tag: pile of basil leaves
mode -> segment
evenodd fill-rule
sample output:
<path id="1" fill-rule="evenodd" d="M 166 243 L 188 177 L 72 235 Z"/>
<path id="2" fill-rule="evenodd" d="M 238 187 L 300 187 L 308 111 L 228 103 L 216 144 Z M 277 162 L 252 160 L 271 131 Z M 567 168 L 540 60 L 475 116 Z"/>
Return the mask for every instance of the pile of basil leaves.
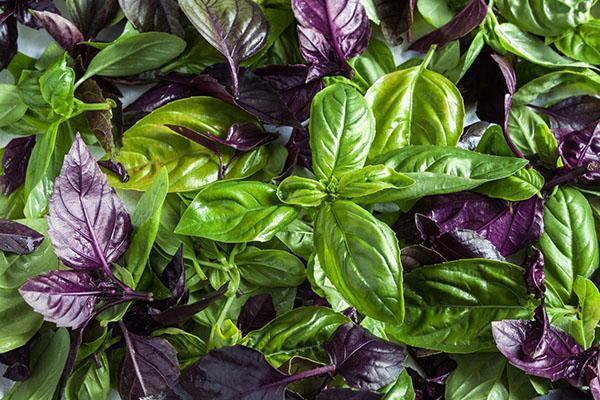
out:
<path id="1" fill-rule="evenodd" d="M 0 0 L 0 102 L 0 136 L 3 147 L 0 181 L 0 356 L 5 378 L 13 381 L 3 400 L 103 400 L 119 393 L 121 399 L 255 400 L 600 399 L 600 294 L 599 290 L 600 162 L 600 5 L 591 0 L 68 0 L 59 8 L 50 0 Z M 29 29 L 45 30 L 54 40 L 36 60 L 19 51 L 18 36 Z M 130 92 L 144 93 L 130 105 L 123 100 Z"/>

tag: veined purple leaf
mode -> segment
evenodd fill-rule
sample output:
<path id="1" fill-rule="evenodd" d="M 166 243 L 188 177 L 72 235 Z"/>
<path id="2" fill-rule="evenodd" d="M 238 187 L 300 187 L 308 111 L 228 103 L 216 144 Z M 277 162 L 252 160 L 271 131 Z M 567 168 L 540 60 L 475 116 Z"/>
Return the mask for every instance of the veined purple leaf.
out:
<path id="1" fill-rule="evenodd" d="M 31 28 L 38 29 L 42 29 L 43 25 L 32 15 L 31 11 L 48 11 L 60 15 L 60 12 L 57 7 L 53 4 L 53 0 L 15 0 L 11 2 L 14 4 L 13 12 L 14 10 L 14 15 L 19 22 Z"/>
<path id="2" fill-rule="evenodd" d="M 591 125 L 596 125 L 600 119 L 600 99 L 590 96 L 576 96 L 564 100 L 549 108 L 542 108 L 536 107 L 536 109 L 543 112 L 549 117 L 550 123 L 550 127 L 558 138 L 569 132 L 581 130 Z"/>
<path id="3" fill-rule="evenodd" d="M 288 156 L 284 171 L 289 172 L 296 165 L 307 168 L 311 168 L 312 162 L 312 154 L 310 149 L 308 128 L 298 127 L 293 130 L 285 148 L 288 150 Z"/>
<path id="4" fill-rule="evenodd" d="M 544 257 L 541 251 L 533 246 L 533 250 L 527 259 L 524 265 L 525 273 L 525 281 L 529 293 L 534 295 L 539 298 L 543 298 L 545 293 Z"/>
<path id="5" fill-rule="evenodd" d="M 261 294 L 250 297 L 242 307 L 238 319 L 237 326 L 244 335 L 251 331 L 259 329 L 268 323 L 276 317 L 276 312 L 271 294 L 265 293 L 267 294 Z"/>
<path id="6" fill-rule="evenodd" d="M 317 400 L 377 400 L 382 399 L 384 395 L 380 393 L 371 391 L 356 391 L 351 389 L 343 388 L 334 388 L 332 389 L 328 389 L 320 392 L 316 399 Z"/>
<path id="7" fill-rule="evenodd" d="M 176 253 L 160 275 L 160 280 L 171 292 L 171 296 L 169 300 L 174 304 L 177 304 L 182 298 L 186 292 L 185 283 L 185 274 L 183 256 L 183 244 L 181 244 Z"/>
<path id="8" fill-rule="evenodd" d="M 12 59 L 17 52 L 17 37 L 18 39 L 17 23 L 16 19 L 13 17 L 11 12 L 7 11 L 0 15 L 0 70 L 5 69 L 10 63 Z"/>
<path id="9" fill-rule="evenodd" d="M 487 15 L 488 5 L 485 0 L 471 0 L 464 9 L 454 16 L 448 23 L 423 37 L 411 44 L 410 49 L 425 52 L 434 44 L 438 44 L 442 45 L 454 40 L 459 39 L 466 35 L 481 24 Z"/>
<path id="10" fill-rule="evenodd" d="M 113 20 L 116 14 L 119 10 L 119 5 L 117 0 L 89 1 L 67 1 L 67 8 L 71 18 L 82 33 L 86 39 L 90 39 L 95 38 L 98 34 L 109 22 Z"/>
<path id="11" fill-rule="evenodd" d="M 180 375 L 179 366 L 175 349 L 164 339 L 156 337 L 142 337 L 127 331 L 122 322 L 121 325 L 126 344 L 126 354 L 123 361 L 119 381 L 119 393 L 123 400 L 136 400 L 161 393 L 176 383 Z"/>
<path id="12" fill-rule="evenodd" d="M 335 367 L 335 373 L 341 375 L 350 386 L 361 389 L 377 390 L 387 385 L 395 380 L 404 368 L 403 364 L 406 357 L 406 347 L 388 342 L 373 336 L 363 328 L 352 323 L 348 323 L 339 327 L 331 340 L 323 345 Z"/>
<path id="13" fill-rule="evenodd" d="M 146 92 L 139 98 L 125 109 L 126 112 L 131 113 L 148 113 L 162 106 L 179 99 L 193 96 L 196 94 L 196 90 L 192 87 L 179 83 L 168 82 L 157 85 Z"/>
<path id="14" fill-rule="evenodd" d="M 396 46 L 402 44 L 402 34 L 407 33 L 408 42 L 412 41 L 411 29 L 414 19 L 414 11 L 416 7 L 416 0 L 374 0 L 374 4 L 378 18 L 379 18 L 382 32 L 387 42 L 392 46 Z"/>
<path id="15" fill-rule="evenodd" d="M 440 353 L 428 354 L 422 355 L 417 349 L 415 360 L 420 372 L 415 371 L 409 367 L 407 371 L 411 377 L 417 399 L 436 400 L 443 400 L 445 391 L 445 383 L 451 372 L 455 370 L 457 366 L 456 362 L 450 358 L 447 354 Z"/>
<path id="16" fill-rule="evenodd" d="M 69 152 L 65 157 L 60 174 L 56 180 L 53 193 L 49 203 L 48 225 L 50 239 L 57 255 L 65 265 L 75 269 L 103 269 L 105 273 L 110 274 L 109 264 L 119 258 L 125 251 L 129 243 L 129 235 L 132 228 L 129 214 L 115 192 L 108 184 L 107 178 L 101 171 L 95 160 L 78 133 Z"/>
<path id="17" fill-rule="evenodd" d="M 85 116 L 89 126 L 102 147 L 109 156 L 113 155 L 114 145 L 114 141 L 112 119 L 112 110 L 105 110 L 103 111 L 94 111 L 86 112 Z M 77 88 L 76 92 L 77 98 L 86 103 L 105 103 L 106 99 L 101 88 L 95 79 L 87 79 Z"/>
<path id="18" fill-rule="evenodd" d="M 232 92 L 236 98 L 238 94 L 238 69 L 241 62 L 255 54 L 265 45 L 268 36 L 269 26 L 268 22 L 260 7 L 253 0 L 179 0 L 179 5 L 188 18 L 204 38 L 226 58 L 230 73 Z"/>
<path id="19" fill-rule="evenodd" d="M 0 220 L 0 250 L 6 252 L 18 254 L 28 254 L 34 251 L 44 240 L 44 236 L 38 232 L 25 225 L 9 220 Z"/>
<path id="20" fill-rule="evenodd" d="M 20 294 L 29 305 L 47 321 L 55 323 L 60 327 L 65 327 L 76 329 L 82 326 L 93 316 L 94 308 L 99 296 L 103 293 L 92 280 L 88 273 L 79 271 L 57 270 L 44 275 L 40 275 L 30 279 L 19 289 Z"/>
<path id="21" fill-rule="evenodd" d="M 72 22 L 58 14 L 47 11 L 38 11 L 32 10 L 31 12 L 34 16 L 55 41 L 72 56 L 76 58 L 77 52 L 77 45 L 85 40 L 83 35 L 79 30 Z"/>
<path id="22" fill-rule="evenodd" d="M 298 31 L 301 54 L 312 65 L 306 81 L 317 78 L 329 73 L 350 72 L 351 68 L 348 64 L 347 60 L 362 53 L 367 48 L 371 33 L 369 19 L 360 0 L 292 0 L 292 9 L 299 24 Z"/>
<path id="23" fill-rule="evenodd" d="M 35 136 L 18 137 L 11 140 L 4 149 L 2 164 L 3 174 L 0 178 L 0 188 L 6 197 L 24 183 L 28 163 L 36 140 Z"/>
<path id="24" fill-rule="evenodd" d="M 119 0 L 119 3 L 126 17 L 136 29 L 142 32 L 157 31 L 171 33 L 182 37 L 186 34 L 179 20 L 180 14 L 179 6 L 177 0 Z"/>
<path id="25" fill-rule="evenodd" d="M 124 166 L 120 163 L 116 161 L 110 160 L 102 160 L 98 161 L 98 165 L 110 171 L 115 174 L 120 178 L 123 183 L 129 181 L 129 176 Z"/>
<path id="26" fill-rule="evenodd" d="M 214 144 L 219 144 L 238 151 L 248 151 L 268 143 L 276 139 L 275 135 L 267 133 L 257 126 L 253 124 L 244 124 L 234 123 L 228 130 L 226 137 L 222 138 L 209 132 L 198 132 L 186 127 L 174 125 L 167 125 L 171 130 L 210 149 L 214 152 L 213 148 Z M 213 143 L 210 147 L 206 144 L 206 140 Z"/>

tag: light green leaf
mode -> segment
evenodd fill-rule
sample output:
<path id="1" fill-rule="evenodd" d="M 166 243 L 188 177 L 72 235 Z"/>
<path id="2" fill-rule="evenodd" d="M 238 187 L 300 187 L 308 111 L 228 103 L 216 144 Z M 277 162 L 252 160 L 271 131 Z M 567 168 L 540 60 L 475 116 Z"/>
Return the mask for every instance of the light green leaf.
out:
<path id="1" fill-rule="evenodd" d="M 416 182 L 412 179 L 395 171 L 395 170 L 384 165 L 370 165 L 356 171 L 346 174 L 340 179 L 337 194 L 342 197 L 349 198 L 354 198 L 366 196 L 388 189 L 396 190 L 413 185 Z"/>
<path id="2" fill-rule="evenodd" d="M 25 104 L 17 86 L 9 84 L 0 84 L 0 127 L 7 126 L 19 121 L 25 114 L 28 108 L 26 104 Z"/>
<path id="3" fill-rule="evenodd" d="M 585 95 L 597 95 L 600 91 L 600 75 L 592 70 L 588 69 L 579 71 L 569 70 L 564 70 L 548 73 L 532 80 L 526 83 L 518 89 L 513 99 L 513 107 L 534 104 L 541 106 L 550 106 L 566 98 Z"/>
<path id="4" fill-rule="evenodd" d="M 503 377 L 507 364 L 506 360 L 500 353 L 478 353 L 474 355 L 453 355 L 452 357 L 457 363 L 457 368 L 450 374 L 446 383 L 445 392 L 445 399 L 450 400 L 508 400 L 509 396 L 508 390 L 503 381 Z"/>
<path id="5" fill-rule="evenodd" d="M 74 101 L 74 92 L 75 74 L 74 70 L 67 65 L 68 56 L 66 54 L 43 73 L 39 78 L 40 90 L 42 97 L 51 107 L 55 113 L 65 117 L 69 117 L 73 111 Z"/>
<path id="6" fill-rule="evenodd" d="M 108 359 L 105 352 L 98 352 L 94 358 L 89 358 L 75 368 L 68 380 L 65 389 L 65 400 L 100 400 L 108 398 L 110 386 L 110 373 Z"/>
<path id="7" fill-rule="evenodd" d="M 349 60 L 349 64 L 353 69 L 355 73 L 353 79 L 361 88 L 364 92 L 381 77 L 394 71 L 396 68 L 393 55 L 389 47 L 383 42 L 375 38 L 371 38 L 369 45 L 365 51 L 360 55 Z"/>
<path id="8" fill-rule="evenodd" d="M 285 251 L 280 250 L 268 249 L 263 250 L 249 245 L 244 251 L 235 256 L 235 262 L 238 267 L 241 278 L 252 284 L 262 287 L 268 288 L 275 287 L 297 287 L 305 280 L 306 274 L 304 263 L 295 256 Z"/>
<path id="9" fill-rule="evenodd" d="M 411 376 L 408 373 L 406 369 L 404 369 L 394 384 L 388 389 L 383 398 L 383 400 L 415 400 L 415 392 L 414 390 Z"/>
<path id="10" fill-rule="evenodd" d="M 595 340 L 595 330 L 600 320 L 600 293 L 596 285 L 590 280 L 581 276 L 577 276 L 573 285 L 573 289 L 579 300 L 579 315 L 582 322 L 585 340 L 584 347 L 589 348 Z"/>
<path id="11" fill-rule="evenodd" d="M 559 40 L 555 42 L 556 47 L 562 52 L 573 59 L 592 64 L 600 64 L 600 19 L 594 19 L 580 25 L 573 30 L 568 32 Z"/>
<path id="12" fill-rule="evenodd" d="M 327 197 L 327 190 L 323 183 L 320 182 L 313 179 L 296 176 L 290 176 L 282 181 L 277 188 L 277 196 L 283 203 L 308 207 L 316 207 L 320 205 L 323 200 Z"/>

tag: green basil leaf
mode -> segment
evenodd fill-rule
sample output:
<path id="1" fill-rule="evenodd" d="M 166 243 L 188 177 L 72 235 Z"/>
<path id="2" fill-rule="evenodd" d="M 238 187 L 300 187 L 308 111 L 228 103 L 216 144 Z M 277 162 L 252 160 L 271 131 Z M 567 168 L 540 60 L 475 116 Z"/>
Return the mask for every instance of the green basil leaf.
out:
<path id="1" fill-rule="evenodd" d="M 395 234 L 390 227 L 378 220 L 370 213 L 359 206 L 348 201 L 337 201 L 332 204 L 327 204 L 321 207 L 315 223 L 315 243 L 320 263 L 327 277 L 346 300 L 360 312 L 370 317 L 388 322 L 402 323 L 404 314 L 404 307 L 402 283 L 402 267 L 400 259 L 400 252 Z"/>
<path id="2" fill-rule="evenodd" d="M 449 22 L 454 17 L 455 13 L 451 6 L 452 6 L 451 1 L 445 0 L 417 0 L 417 8 L 419 12 L 423 17 L 427 23 L 436 28 L 439 28 Z"/>
<path id="3" fill-rule="evenodd" d="M 94 358 L 89 358 L 80 364 L 72 373 L 67 382 L 64 395 L 66 400 L 88 400 L 107 399 L 110 387 L 110 373 L 108 359 L 105 352 L 98 352 Z"/>
<path id="4" fill-rule="evenodd" d="M 351 306 L 343 297 L 327 277 L 320 263 L 317 255 L 315 254 L 308 262 L 306 273 L 307 275 L 307 279 L 310 283 L 313 291 L 327 300 L 333 310 L 341 312 L 351 307 Z"/>
<path id="5" fill-rule="evenodd" d="M 23 99 L 17 86 L 9 84 L 0 84 L 0 127 L 7 126 L 19 121 L 25 114 L 28 108 Z"/>
<path id="6" fill-rule="evenodd" d="M 367 91 L 379 78 L 396 70 L 396 68 L 393 55 L 389 47 L 383 42 L 372 37 L 366 50 L 358 56 L 351 59 L 348 63 L 353 69 L 355 73 L 353 80 L 360 86 L 363 91 Z"/>
<path id="7" fill-rule="evenodd" d="M 281 204 L 276 195 L 276 188 L 266 183 L 247 181 L 221 181 L 213 184 L 200 191 L 184 213 L 174 233 L 202 237 L 213 240 L 231 243 L 240 243 L 252 241 L 269 241 L 273 236 L 296 218 L 298 211 L 293 207 Z"/>
<path id="8" fill-rule="evenodd" d="M 320 205 L 323 200 L 327 197 L 326 187 L 320 182 L 313 179 L 296 176 L 290 176 L 281 182 L 277 189 L 277 195 L 280 200 L 287 204 L 298 205 L 308 207 L 315 207 Z"/>
<path id="9" fill-rule="evenodd" d="M 472 189 L 485 183 L 513 175 L 527 164 L 526 160 L 514 157 L 505 157 L 483 154 L 462 149 L 436 146 L 409 146 L 389 153 L 375 159 L 372 163 L 385 165 L 407 176 L 415 181 L 414 185 L 405 188 L 393 190 L 385 190 L 374 195 L 356 199 L 360 202 L 368 204 L 382 202 L 417 199 L 425 196 L 450 193 Z"/>
<path id="10" fill-rule="evenodd" d="M 348 198 L 355 198 L 370 195 L 386 189 L 393 189 L 395 190 L 413 185 L 415 183 L 414 180 L 384 165 L 369 165 L 357 171 L 346 174 L 340 180 L 337 195 Z"/>
<path id="11" fill-rule="evenodd" d="M 555 42 L 556 47 L 562 52 L 573 59 L 592 64 L 600 64 L 600 19 L 594 19 L 578 26 L 573 30 L 568 32 L 559 40 Z"/>
<path id="12" fill-rule="evenodd" d="M 596 285 L 590 280 L 581 276 L 577 276 L 573 285 L 573 289 L 579 300 L 579 314 L 583 329 L 585 341 L 584 346 L 585 348 L 589 348 L 593 343 L 595 338 L 595 330 L 600 320 L 600 293 Z"/>
<path id="13" fill-rule="evenodd" d="M 202 356 L 206 354 L 207 350 L 205 342 L 197 336 L 181 329 L 172 327 L 156 330 L 151 335 L 164 338 L 173 346 L 177 353 L 178 360 L 182 369 L 193 364 Z"/>
<path id="14" fill-rule="evenodd" d="M 78 84 L 95 75 L 114 77 L 133 75 L 158 68 L 182 53 L 186 46 L 186 42 L 177 36 L 161 32 L 145 32 L 119 39 L 100 51 L 90 62 L 84 76 L 79 80 Z"/>
<path id="15" fill-rule="evenodd" d="M 530 108 L 526 106 L 515 106 L 510 110 L 509 117 L 508 126 L 511 138 L 516 147 L 526 156 L 537 156 L 549 166 L 556 167 L 558 156 L 558 144 L 556 139 L 544 119 Z"/>
<path id="16" fill-rule="evenodd" d="M 328 308 L 320 307 L 301 307 L 288 312 L 278 317 L 259 330 L 250 332 L 244 339 L 242 343 L 263 353 L 269 362 L 277 367 L 296 355 L 314 360 L 328 361 L 321 344 L 328 340 L 338 327 L 351 321 L 348 318 Z"/>
<path id="17" fill-rule="evenodd" d="M 411 376 L 408 373 L 406 367 L 399 376 L 395 383 L 388 389 L 383 398 L 383 400 L 415 400 L 416 396 Z"/>
<path id="18" fill-rule="evenodd" d="M 273 287 L 297 287 L 306 279 L 306 273 L 304 265 L 302 261 L 293 255 L 285 251 L 268 249 L 264 250 L 249 245 L 244 251 L 235 256 L 235 263 L 238 267 L 241 278 L 252 284 L 262 287 L 268 288 Z"/>
<path id="19" fill-rule="evenodd" d="M 509 393 L 505 384 L 503 378 L 507 365 L 506 359 L 499 353 L 478 353 L 474 355 L 453 355 L 452 358 L 457 362 L 457 367 L 449 376 L 445 388 L 445 399 L 450 400 L 470 400 L 493 399 L 509 399 Z"/>
<path id="20" fill-rule="evenodd" d="M 169 184 L 167 169 L 163 167 L 152 185 L 141 197 L 137 204 L 134 212 L 131 216 L 131 220 L 134 230 L 131 238 L 131 242 L 125 254 L 125 259 L 127 268 L 132 275 L 134 282 L 134 287 L 139 283 L 148 262 L 149 256 L 158 233 L 163 205 L 166 197 Z"/>
<path id="21" fill-rule="evenodd" d="M 545 279 L 547 287 L 546 296 L 547 304 L 560 308 L 566 304 L 577 304 L 573 290 L 573 286 L 577 275 L 588 279 L 598 267 L 599 258 L 598 241 L 596 234 L 592 210 L 586 198 L 577 190 L 569 187 L 561 187 L 547 201 L 544 208 L 544 231 L 539 242 L 539 247 L 545 257 Z"/>
<path id="22" fill-rule="evenodd" d="M 66 117 L 70 116 L 73 110 L 74 102 L 74 92 L 75 74 L 74 70 L 67 65 L 67 56 L 66 54 L 43 73 L 39 79 L 40 87 L 40 91 L 43 98 L 51 107 L 56 114 Z"/>
<path id="23" fill-rule="evenodd" d="M 592 70 L 587 69 L 579 71 L 563 70 L 549 73 L 534 79 L 526 83 L 518 89 L 513 99 L 513 109 L 517 106 L 524 106 L 530 104 L 536 104 L 542 106 L 550 106 L 566 98 L 585 95 L 596 95 L 600 90 L 600 75 Z"/>
<path id="24" fill-rule="evenodd" d="M 422 65 L 394 72 L 379 79 L 367 92 L 366 98 L 374 113 L 376 122 L 376 135 L 369 153 L 369 159 L 409 145 L 417 145 L 434 144 L 440 146 L 455 146 L 463 130 L 464 110 L 463 100 L 458 90 L 452 82 L 439 73 L 427 70 L 424 62 Z M 432 108 L 431 104 L 437 105 Z"/>
<path id="25" fill-rule="evenodd" d="M 0 353 L 4 353 L 22 346 L 28 342 L 37 332 L 44 322 L 42 316 L 34 311 L 23 299 L 16 289 L 6 289 L 0 288 Z"/>
<path id="26" fill-rule="evenodd" d="M 512 264 L 482 259 L 468 259 L 421 267 L 406 274 L 404 278 L 406 310 L 404 325 L 386 325 L 386 332 L 390 338 L 412 346 L 454 353 L 467 353 L 481 351 L 494 351 L 496 347 L 491 330 L 491 322 L 507 319 L 527 319 L 531 317 L 534 307 L 525 287 L 522 268 Z"/>
<path id="27" fill-rule="evenodd" d="M 374 134 L 375 124 L 373 115 L 366 101 L 358 91 L 347 85 L 335 84 L 319 92 L 312 101 L 309 126 L 313 171 L 318 179 L 330 181 L 334 178 L 339 178 L 346 173 L 359 169 L 364 165 Z"/>
<path id="28" fill-rule="evenodd" d="M 276 237 L 293 253 L 298 256 L 308 260 L 314 252 L 313 235 L 313 227 L 299 218 L 289 224 L 281 231 L 276 234 Z"/>

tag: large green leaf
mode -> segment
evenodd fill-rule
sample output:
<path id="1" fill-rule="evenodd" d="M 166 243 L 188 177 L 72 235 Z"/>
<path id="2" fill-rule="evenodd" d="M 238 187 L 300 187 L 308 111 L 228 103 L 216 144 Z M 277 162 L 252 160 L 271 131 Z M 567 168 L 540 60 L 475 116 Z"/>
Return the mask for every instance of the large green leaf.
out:
<path id="1" fill-rule="evenodd" d="M 600 19 L 593 19 L 579 26 L 575 29 L 566 33 L 561 39 L 555 42 L 556 47 L 565 54 L 571 58 L 592 64 L 600 64 Z"/>
<path id="2" fill-rule="evenodd" d="M 90 357 L 75 368 L 68 380 L 65 389 L 65 400 L 90 400 L 107 399 L 110 387 L 110 373 L 108 359 L 105 352 L 99 352 L 92 358 Z"/>
<path id="3" fill-rule="evenodd" d="M 597 286 L 589 279 L 577 276 L 574 283 L 573 289 L 577 296 L 579 301 L 578 313 L 581 321 L 585 340 L 584 347 L 587 348 L 591 346 L 595 338 L 595 331 L 599 321 L 600 321 L 600 293 Z"/>
<path id="4" fill-rule="evenodd" d="M 241 243 L 251 241 L 269 241 L 273 236 L 296 218 L 298 211 L 292 207 L 281 203 L 277 197 L 275 187 L 264 183 L 248 181 L 221 181 L 213 184 L 200 191 L 184 213 L 174 233 L 202 237 L 213 240 L 231 243 Z"/>
<path id="5" fill-rule="evenodd" d="M 390 227 L 377 219 L 370 213 L 359 206 L 348 201 L 338 201 L 322 206 L 316 218 L 315 229 L 315 243 L 320 263 L 326 275 L 343 297 L 360 312 L 370 317 L 388 322 L 401 323 L 404 315 L 404 306 L 402 284 L 402 267 L 400 259 L 400 252 L 395 234 Z"/>
<path id="6" fill-rule="evenodd" d="M 539 241 L 539 246 L 545 258 L 545 278 L 547 286 L 546 297 L 548 305 L 560 307 L 566 304 L 577 304 L 573 290 L 573 286 L 577 276 L 588 278 L 598 267 L 599 258 L 598 241 L 596 234 L 592 210 L 586 198 L 578 191 L 569 187 L 561 187 L 547 201 L 544 208 L 544 232 Z"/>
<path id="7" fill-rule="evenodd" d="M 321 344 L 328 340 L 340 325 L 350 322 L 347 317 L 328 308 L 320 307 L 301 307 L 288 312 L 278 317 L 259 330 L 251 332 L 245 337 L 243 344 L 261 351 L 272 364 L 278 367 L 294 356 L 300 356 L 316 360 L 328 361 Z"/>
<path id="8" fill-rule="evenodd" d="M 306 272 L 303 262 L 295 256 L 285 251 L 272 249 L 260 249 L 249 245 L 242 253 L 235 255 L 235 263 L 239 268 L 240 276 L 245 280 L 255 285 L 262 287 L 297 287 L 306 279 Z"/>
<path id="9" fill-rule="evenodd" d="M 374 113 L 376 121 L 376 136 L 369 153 L 370 159 L 393 150 L 401 148 L 410 144 L 414 145 L 433 144 L 440 146 L 455 146 L 463 130 L 464 110 L 463 100 L 458 90 L 453 83 L 438 73 L 425 69 L 425 63 L 418 66 L 394 72 L 379 79 L 367 92 L 366 98 Z"/>
<path id="10" fill-rule="evenodd" d="M 524 281 L 522 268 L 512 264 L 482 259 L 468 259 L 421 267 L 406 274 L 404 283 L 406 310 L 404 325 L 386 325 L 386 332 L 389 337 L 412 346 L 454 353 L 468 353 L 480 351 L 494 351 L 496 347 L 491 330 L 491 322 L 507 319 L 527 319 L 531 317 L 534 306 L 528 294 Z"/>
<path id="11" fill-rule="evenodd" d="M 509 396 L 508 391 L 503 381 L 503 377 L 507 364 L 506 359 L 499 353 L 479 353 L 474 355 L 455 355 L 452 357 L 457 363 L 457 367 L 449 376 L 445 388 L 445 399 L 450 400 L 508 400 Z"/>
<path id="12" fill-rule="evenodd" d="M 163 125 L 167 124 L 180 125 L 199 131 L 207 131 L 223 137 L 231 125 L 237 122 L 244 123 L 256 123 L 252 117 L 235 107 L 210 97 L 194 97 L 172 102 L 154 111 L 139 121 L 123 134 L 123 146 L 117 160 L 123 164 L 130 176 L 130 181 L 123 183 L 119 178 L 111 176 L 110 182 L 113 187 L 143 191 L 149 188 L 163 166 L 167 167 L 169 174 L 169 192 L 194 191 L 218 179 L 219 163 L 215 155 L 204 147 L 181 136 Z M 258 152 L 265 151 L 261 148 L 236 159 L 229 168 L 235 168 L 235 165 L 245 163 Z M 266 160 L 258 160 L 251 168 L 247 168 L 240 177 L 248 176 L 260 170 Z M 223 150 L 224 162 L 229 162 L 232 152 Z"/>
<path id="13" fill-rule="evenodd" d="M 0 127 L 7 126 L 20 120 L 25 114 L 28 108 L 23 99 L 17 86 L 6 84 L 0 84 Z"/>
<path id="14" fill-rule="evenodd" d="M 4 353 L 24 345 L 34 336 L 42 325 L 43 321 L 42 316 L 34 311 L 23 299 L 16 289 L 0 289 L 0 353 Z"/>
<path id="15" fill-rule="evenodd" d="M 369 106 L 361 94 L 350 86 L 342 84 L 335 84 L 324 89 L 315 96 L 311 108 L 309 129 L 313 171 L 318 179 L 329 181 L 334 177 L 338 179 L 346 173 L 359 169 L 364 165 L 374 136 L 375 122 Z"/>
<path id="16" fill-rule="evenodd" d="M 456 148 L 433 146 L 409 146 L 386 154 L 372 161 L 376 164 L 383 164 L 415 180 L 415 185 L 399 189 L 385 190 L 376 194 L 357 199 L 360 203 L 372 203 L 416 199 L 425 196 L 450 193 L 472 189 L 487 182 L 505 178 L 514 174 L 526 165 L 527 161 L 519 158 L 488 155 Z"/>

